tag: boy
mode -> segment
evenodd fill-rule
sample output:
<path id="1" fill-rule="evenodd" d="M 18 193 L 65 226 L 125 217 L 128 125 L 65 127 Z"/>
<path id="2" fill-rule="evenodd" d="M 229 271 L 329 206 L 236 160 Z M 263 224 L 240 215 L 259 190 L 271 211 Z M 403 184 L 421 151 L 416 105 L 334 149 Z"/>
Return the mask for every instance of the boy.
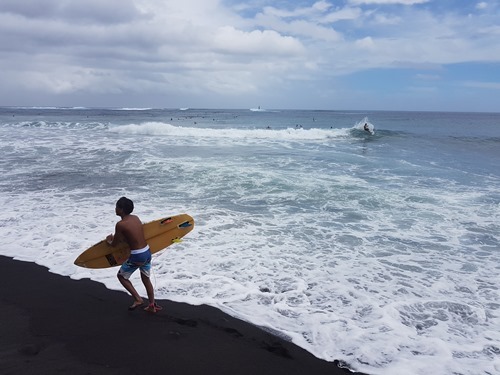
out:
<path id="1" fill-rule="evenodd" d="M 128 278 L 138 269 L 140 269 L 141 275 L 141 279 L 146 289 L 148 297 L 149 304 L 144 310 L 155 313 L 162 308 L 155 303 L 154 294 L 154 289 L 150 280 L 151 262 L 151 253 L 144 236 L 143 225 L 140 219 L 135 215 L 131 214 L 134 208 L 133 202 L 129 199 L 125 197 L 121 197 L 116 204 L 116 215 L 120 216 L 121 220 L 116 224 L 115 233 L 107 236 L 107 241 L 110 246 L 114 246 L 123 241 L 127 243 L 131 250 L 131 255 L 122 265 L 118 272 L 117 276 L 120 282 L 128 292 L 132 295 L 134 302 L 129 308 L 131 310 L 143 305 L 144 302 Z"/>

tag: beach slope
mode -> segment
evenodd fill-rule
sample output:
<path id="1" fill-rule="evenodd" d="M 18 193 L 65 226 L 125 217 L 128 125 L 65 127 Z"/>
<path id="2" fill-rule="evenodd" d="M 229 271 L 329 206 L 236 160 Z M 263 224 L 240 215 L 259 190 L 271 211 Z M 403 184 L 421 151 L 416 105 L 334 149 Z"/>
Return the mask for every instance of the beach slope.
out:
<path id="1" fill-rule="evenodd" d="M 0 366 L 3 375 L 70 373 L 74 375 L 98 374 L 180 374 L 257 375 L 276 374 L 347 375 L 353 372 L 337 367 L 337 363 L 321 360 L 293 344 L 209 306 L 195 306 L 163 300 L 157 301 L 164 309 L 155 315 L 140 310 L 128 311 L 127 307 L 132 299 L 125 293 L 106 289 L 102 284 L 88 280 L 75 280 L 48 272 L 45 267 L 0 256 L 0 293 L 2 306 L 0 310 Z"/>

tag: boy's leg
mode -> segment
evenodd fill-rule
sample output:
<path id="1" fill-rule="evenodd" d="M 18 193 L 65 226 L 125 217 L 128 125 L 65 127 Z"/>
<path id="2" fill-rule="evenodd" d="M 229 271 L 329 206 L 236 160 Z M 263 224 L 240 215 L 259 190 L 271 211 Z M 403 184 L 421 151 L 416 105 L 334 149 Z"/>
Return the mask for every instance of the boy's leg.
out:
<path id="1" fill-rule="evenodd" d="M 150 305 L 155 303 L 154 293 L 154 289 L 149 277 L 143 273 L 141 271 L 141 279 L 145 287 L 147 294 Z"/>
<path id="2" fill-rule="evenodd" d="M 120 282 L 129 293 L 130 293 L 134 300 L 134 304 L 130 307 L 141 305 L 143 302 L 142 298 L 138 293 L 130 281 L 130 280 L 124 278 L 122 275 L 118 274 L 118 278 Z"/>
<path id="3" fill-rule="evenodd" d="M 129 279 L 132 274 L 136 271 L 138 267 L 132 263 L 127 260 L 120 268 L 117 275 L 118 279 L 125 289 L 130 293 L 134 300 L 134 303 L 128 308 L 133 309 L 143 304 L 143 300 L 136 290 L 132 284 Z"/>

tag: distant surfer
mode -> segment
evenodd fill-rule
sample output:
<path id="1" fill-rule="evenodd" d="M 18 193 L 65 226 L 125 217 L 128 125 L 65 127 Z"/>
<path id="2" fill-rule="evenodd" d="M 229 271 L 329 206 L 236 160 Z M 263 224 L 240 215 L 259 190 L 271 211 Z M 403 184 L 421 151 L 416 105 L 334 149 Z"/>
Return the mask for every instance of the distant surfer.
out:
<path id="1" fill-rule="evenodd" d="M 140 219 L 135 215 L 131 215 L 134 208 L 133 202 L 129 199 L 125 197 L 121 197 L 116 204 L 115 213 L 122 218 L 116 225 L 115 230 L 115 234 L 110 234 L 106 239 L 110 246 L 115 246 L 124 241 L 128 244 L 131 250 L 130 256 L 122 265 L 118 272 L 117 276 L 120 282 L 124 287 L 132 296 L 134 300 L 133 304 L 128 308 L 132 310 L 143 305 L 144 301 L 138 293 L 130 281 L 130 276 L 138 269 L 140 269 L 141 279 L 146 289 L 148 297 L 149 304 L 144 310 L 155 313 L 162 308 L 155 303 L 154 294 L 154 289 L 150 280 L 151 264 L 151 252 L 144 236 L 143 225 Z"/>
<path id="2" fill-rule="evenodd" d="M 365 123 L 364 126 L 364 130 L 370 132 L 370 131 L 369 127 L 367 123 Z"/>

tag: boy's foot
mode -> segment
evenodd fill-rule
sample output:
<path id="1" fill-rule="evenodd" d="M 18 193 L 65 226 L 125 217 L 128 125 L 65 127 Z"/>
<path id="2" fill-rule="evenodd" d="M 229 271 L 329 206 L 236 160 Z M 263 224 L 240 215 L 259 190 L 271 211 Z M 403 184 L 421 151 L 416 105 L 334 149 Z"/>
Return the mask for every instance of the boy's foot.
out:
<path id="1" fill-rule="evenodd" d="M 144 310 L 148 312 L 155 313 L 162 310 L 162 307 L 155 303 L 151 303 L 153 304 L 149 304 Z"/>
<path id="2" fill-rule="evenodd" d="M 136 301 L 127 309 L 132 310 L 133 310 L 143 305 L 143 301 Z"/>

